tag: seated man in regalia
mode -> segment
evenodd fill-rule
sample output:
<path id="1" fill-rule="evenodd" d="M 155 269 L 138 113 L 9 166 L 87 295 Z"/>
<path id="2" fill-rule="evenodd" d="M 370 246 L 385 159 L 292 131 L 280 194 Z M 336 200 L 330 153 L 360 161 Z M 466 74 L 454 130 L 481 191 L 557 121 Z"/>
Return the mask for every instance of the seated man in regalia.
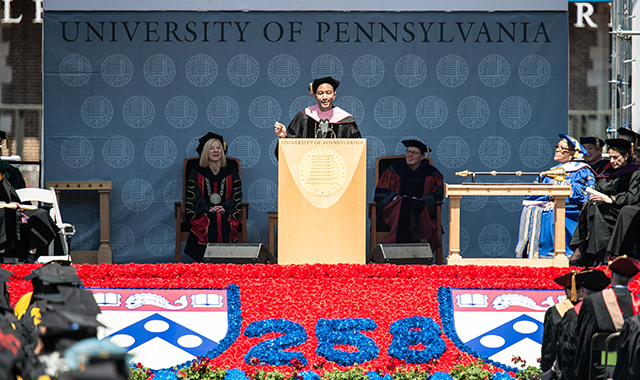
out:
<path id="1" fill-rule="evenodd" d="M 443 200 L 443 175 L 423 157 L 432 150 L 420 140 L 403 140 L 402 142 L 406 147 L 405 159 L 394 164 L 383 173 L 376 187 L 374 200 L 377 204 L 377 221 L 386 223 L 391 229 L 386 244 L 428 242 L 434 251 L 441 246 L 441 237 L 437 232 L 437 225 L 436 202 Z"/>

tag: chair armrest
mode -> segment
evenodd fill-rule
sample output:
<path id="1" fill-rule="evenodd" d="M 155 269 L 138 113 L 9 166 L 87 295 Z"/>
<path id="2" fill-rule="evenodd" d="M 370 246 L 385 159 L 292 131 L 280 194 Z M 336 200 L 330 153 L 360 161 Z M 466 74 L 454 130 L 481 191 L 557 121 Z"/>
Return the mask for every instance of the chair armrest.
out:
<path id="1" fill-rule="evenodd" d="M 174 201 L 174 215 L 176 219 L 176 228 L 175 233 L 176 231 L 175 242 L 175 249 L 174 262 L 178 264 L 181 260 L 181 229 L 182 207 L 182 203 L 179 201 Z"/>
<path id="2" fill-rule="evenodd" d="M 241 243 L 247 243 L 247 236 L 248 228 L 247 221 L 249 210 L 249 203 L 247 202 L 242 202 L 241 205 L 241 221 L 242 225 L 241 238 L 240 236 Z"/>
<path id="3" fill-rule="evenodd" d="M 175 218 L 181 221 L 181 219 L 182 203 L 179 201 L 175 201 L 174 204 L 174 214 Z"/>
<path id="4" fill-rule="evenodd" d="M 373 222 L 374 222 L 376 218 L 377 208 L 377 203 L 375 202 L 369 202 L 368 205 L 368 218 Z"/>
<path id="5" fill-rule="evenodd" d="M 75 226 L 72 225 L 67 223 L 62 223 L 57 226 L 61 229 L 61 230 L 65 236 L 72 236 L 76 233 L 76 229 Z"/>

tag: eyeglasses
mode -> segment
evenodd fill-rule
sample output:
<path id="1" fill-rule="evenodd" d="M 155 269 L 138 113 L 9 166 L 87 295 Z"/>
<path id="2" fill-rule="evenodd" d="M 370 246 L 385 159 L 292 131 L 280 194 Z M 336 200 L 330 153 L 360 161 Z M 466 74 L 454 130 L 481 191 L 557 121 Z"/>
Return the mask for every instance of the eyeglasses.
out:
<path id="1" fill-rule="evenodd" d="M 407 150 L 406 153 L 406 155 L 420 155 L 422 154 L 419 150 L 418 152 L 412 151 Z"/>
<path id="2" fill-rule="evenodd" d="M 564 147 L 557 145 L 555 146 L 555 150 L 560 150 L 564 152 L 565 151 L 571 151 L 571 149 L 569 148 Z"/>

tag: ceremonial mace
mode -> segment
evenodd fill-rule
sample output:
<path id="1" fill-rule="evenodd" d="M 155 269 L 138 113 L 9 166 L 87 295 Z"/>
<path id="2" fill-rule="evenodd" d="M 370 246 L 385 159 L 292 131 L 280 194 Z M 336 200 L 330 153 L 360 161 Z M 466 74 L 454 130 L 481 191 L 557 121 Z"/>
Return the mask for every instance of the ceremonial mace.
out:
<path id="1" fill-rule="evenodd" d="M 563 181 L 567 174 L 564 168 L 557 168 L 537 173 L 539 172 L 524 172 L 520 171 L 512 172 L 499 172 L 495 171 L 487 172 L 470 172 L 469 170 L 465 170 L 460 172 L 456 172 L 455 175 L 466 177 L 471 176 L 471 182 L 474 183 L 476 182 L 476 175 L 489 175 L 493 176 L 502 175 L 514 175 L 518 176 L 527 175 L 538 175 L 550 178 L 557 181 Z"/>

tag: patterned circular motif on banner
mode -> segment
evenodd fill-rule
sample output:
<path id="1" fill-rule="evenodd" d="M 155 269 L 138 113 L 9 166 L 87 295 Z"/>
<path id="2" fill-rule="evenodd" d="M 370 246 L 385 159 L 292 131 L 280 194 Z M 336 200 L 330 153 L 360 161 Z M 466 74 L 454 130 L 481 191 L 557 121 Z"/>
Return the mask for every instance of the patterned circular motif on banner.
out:
<path id="1" fill-rule="evenodd" d="M 478 96 L 469 96 L 460 102 L 457 112 L 458 118 L 462 125 L 470 129 L 476 129 L 481 127 L 488 121 L 490 112 L 487 102 L 482 98 Z"/>
<path id="2" fill-rule="evenodd" d="M 503 167 L 509 160 L 511 155 L 511 150 L 510 145 L 507 140 L 499 136 L 490 136 L 484 139 L 480 145 L 479 150 L 479 157 L 483 164 L 489 168 L 496 169 Z"/>
<path id="3" fill-rule="evenodd" d="M 171 83 L 175 76 L 176 72 L 176 67 L 172 59 L 166 55 L 162 54 L 156 54 L 147 59 L 144 65 L 143 74 L 148 83 L 155 87 L 164 87 Z"/>
<path id="4" fill-rule="evenodd" d="M 480 63 L 478 67 L 478 75 L 480 79 L 486 86 L 494 88 L 500 87 L 506 83 L 510 76 L 510 67 L 508 62 L 502 55 L 493 54 L 485 57 Z"/>
<path id="5" fill-rule="evenodd" d="M 75 168 L 81 168 L 89 164 L 93 157 L 93 147 L 91 143 L 87 138 L 80 136 L 71 136 L 64 140 L 61 146 L 61 155 L 63 162 L 70 167 Z"/>
<path id="6" fill-rule="evenodd" d="M 442 58 L 438 63 L 436 69 L 436 75 L 438 79 L 444 86 L 452 88 L 462 85 L 467 79 L 469 70 L 466 61 L 460 56 L 453 53 Z"/>
<path id="7" fill-rule="evenodd" d="M 420 101 L 416 107 L 416 118 L 423 127 L 429 129 L 436 129 L 444 124 L 448 116 L 448 109 L 446 103 L 440 98 L 436 96 L 428 96 L 420 100 Z"/>
<path id="8" fill-rule="evenodd" d="M 118 169 L 128 166 L 132 161 L 135 155 L 135 150 L 134 145 L 129 138 L 121 135 L 117 135 L 109 138 L 103 145 L 102 154 L 104 160 L 110 167 Z"/>
<path id="9" fill-rule="evenodd" d="M 383 80 L 385 72 L 383 61 L 374 55 L 366 54 L 361 56 L 354 62 L 352 72 L 355 81 L 360 85 L 367 88 L 375 87 Z"/>
<path id="10" fill-rule="evenodd" d="M 59 68 L 60 77 L 68 86 L 77 87 L 84 85 L 91 77 L 92 69 L 91 65 L 88 59 L 82 55 L 78 54 L 70 54 L 61 61 Z"/>
<path id="11" fill-rule="evenodd" d="M 270 144 L 269 149 L 269 156 L 272 163 L 277 167 L 278 165 L 278 160 L 275 155 L 276 148 L 279 140 L 280 139 L 276 137 Z"/>
<path id="12" fill-rule="evenodd" d="M 123 224 L 115 223 L 110 226 L 110 245 L 113 255 L 117 257 L 126 255 L 130 252 L 133 247 L 135 241 L 133 232 L 131 228 Z"/>
<path id="13" fill-rule="evenodd" d="M 465 140 L 457 136 L 447 136 L 439 143 L 436 151 L 439 161 L 446 167 L 451 169 L 458 168 L 466 163 L 469 157 L 469 148 Z"/>
<path id="14" fill-rule="evenodd" d="M 156 224 L 151 227 L 145 234 L 144 240 L 146 249 L 154 256 L 159 257 L 171 255 L 175 249 L 175 231 L 169 226 L 165 224 Z"/>
<path id="15" fill-rule="evenodd" d="M 297 113 L 309 107 L 318 104 L 312 96 L 300 96 L 293 101 L 290 106 L 289 111 L 289 119 L 293 119 Z"/>
<path id="16" fill-rule="evenodd" d="M 157 135 L 150 139 L 145 146 L 145 158 L 149 164 L 155 168 L 162 169 L 169 167 L 175 160 L 177 156 L 177 148 L 175 142 L 169 137 L 161 135 Z"/>
<path id="17" fill-rule="evenodd" d="M 239 54 L 232 58 L 229 63 L 227 69 L 227 73 L 228 77 L 233 84 L 239 87 L 246 87 L 250 86 L 256 82 L 259 76 L 259 65 L 256 59 L 247 54 Z"/>
<path id="18" fill-rule="evenodd" d="M 460 225 L 460 254 L 464 256 L 469 244 L 469 235 L 465 228 Z M 443 242 L 442 240 L 443 248 L 443 255 L 446 256 L 449 251 L 449 238 L 448 240 L 449 232 L 449 225 L 444 223 L 443 228 Z"/>
<path id="19" fill-rule="evenodd" d="M 259 161 L 261 154 L 261 149 L 257 140 L 250 136 L 245 135 L 236 137 L 229 145 L 227 156 L 241 159 L 241 168 L 244 169 L 252 167 Z"/>
<path id="20" fill-rule="evenodd" d="M 466 211 L 472 212 L 476 212 L 482 209 L 488 202 L 489 196 L 477 195 L 472 195 L 466 196 L 466 195 L 460 199 L 460 208 Z M 469 183 L 471 180 L 466 180 L 462 183 Z M 480 183 L 482 182 L 476 179 L 476 183 Z"/>
<path id="21" fill-rule="evenodd" d="M 323 77 L 330 76 L 338 80 L 341 80 L 344 72 L 342 62 L 335 56 L 330 54 L 326 54 L 320 56 L 316 58 L 312 64 L 311 69 L 311 78 L 319 78 Z"/>
<path id="22" fill-rule="evenodd" d="M 135 178 L 128 181 L 123 187 L 121 192 L 123 204 L 129 209 L 133 211 L 142 211 L 148 208 L 152 204 L 154 197 L 154 192 L 152 187 L 146 180 L 139 178 Z"/>
<path id="23" fill-rule="evenodd" d="M 377 137 L 372 135 L 365 136 L 367 143 L 366 147 L 367 151 L 367 168 L 372 169 L 370 168 L 375 168 L 375 162 L 378 157 L 382 157 L 386 155 L 386 148 L 382 140 Z"/>
<path id="24" fill-rule="evenodd" d="M 398 60 L 395 66 L 395 75 L 396 79 L 402 86 L 410 88 L 419 86 L 424 80 L 427 74 L 427 68 L 426 64 L 422 58 L 413 54 L 407 54 Z"/>
<path id="25" fill-rule="evenodd" d="M 248 195 L 249 204 L 258 211 L 264 212 L 277 210 L 277 187 L 275 183 L 268 179 L 259 179 L 252 183 L 249 188 Z"/>
<path id="26" fill-rule="evenodd" d="M 90 127 L 96 129 L 103 128 L 111 122 L 114 113 L 112 104 L 107 98 L 99 95 L 94 95 L 85 100 L 81 108 L 81 116 L 85 124 Z"/>
<path id="27" fill-rule="evenodd" d="M 88 227 L 83 224 L 75 223 L 74 224 L 76 231 L 71 240 L 70 245 L 71 250 L 76 251 L 84 251 L 91 250 L 93 243 L 93 237 L 91 232 Z"/>
<path id="28" fill-rule="evenodd" d="M 207 116 L 210 123 L 215 127 L 221 129 L 229 128 L 237 122 L 239 115 L 239 107 L 235 100 L 229 96 L 221 95 L 211 100 L 207 108 Z"/>
<path id="29" fill-rule="evenodd" d="M 144 96 L 139 95 L 133 96 L 126 101 L 123 107 L 123 118 L 128 125 L 134 128 L 141 129 L 146 127 L 151 124 L 155 116 L 155 108 L 150 99 Z"/>
<path id="30" fill-rule="evenodd" d="M 204 54 L 197 54 L 190 58 L 185 67 L 185 74 L 189 82 L 196 87 L 206 87 L 212 84 L 215 80 L 218 74 L 218 68 L 214 59 L 208 55 Z"/>
<path id="31" fill-rule="evenodd" d="M 172 211 L 175 207 L 174 202 L 182 202 L 182 186 L 183 182 L 182 179 L 175 179 L 168 183 L 164 188 L 164 202 Z"/>
<path id="32" fill-rule="evenodd" d="M 364 117 L 365 113 L 365 109 L 362 102 L 354 96 L 343 96 L 338 99 L 335 103 L 336 106 L 341 108 L 353 116 L 357 124 L 361 123 Z"/>
<path id="33" fill-rule="evenodd" d="M 260 96 L 252 101 L 249 107 L 249 115 L 250 119 L 255 126 L 262 129 L 273 128 L 275 122 L 279 120 L 281 115 L 281 109 L 279 104 L 276 99 L 270 96 Z"/>
<path id="34" fill-rule="evenodd" d="M 187 146 L 186 153 L 186 157 L 194 157 L 199 156 L 196 151 L 195 149 L 198 147 L 199 143 L 199 138 L 202 136 L 197 136 L 192 139 L 191 140 Z"/>
<path id="35" fill-rule="evenodd" d="M 498 200 L 501 206 L 506 210 L 510 212 L 518 212 L 522 210 L 523 206 L 521 201 L 526 197 L 522 196 L 497 196 Z M 516 179 L 510 179 L 503 182 L 507 183 L 511 183 L 515 184 L 518 183 L 523 183 L 523 181 Z"/>
<path id="36" fill-rule="evenodd" d="M 131 60 L 127 57 L 121 54 L 112 54 L 103 61 L 101 69 L 101 74 L 103 79 L 109 86 L 116 87 L 121 87 L 127 84 L 133 76 L 134 70 Z"/>
<path id="37" fill-rule="evenodd" d="M 498 224 L 489 224 L 481 230 L 478 238 L 478 242 L 481 249 L 486 255 L 493 257 L 499 257 L 504 255 L 507 251 L 511 242 L 511 238 L 508 230 L 505 226 Z"/>
<path id="38" fill-rule="evenodd" d="M 392 129 L 396 128 L 402 124 L 406 116 L 406 110 L 405 106 L 401 100 L 394 96 L 386 96 L 379 100 L 374 107 L 374 117 L 377 123 L 382 127 L 386 129 Z"/>
<path id="39" fill-rule="evenodd" d="M 268 67 L 268 75 L 272 83 L 279 87 L 288 87 L 294 84 L 299 79 L 300 73 L 300 66 L 297 60 L 292 56 L 288 54 L 280 54 L 271 60 Z"/>
<path id="40" fill-rule="evenodd" d="M 255 244 L 262 243 L 262 238 L 261 240 L 260 234 L 257 228 L 252 225 L 248 223 L 247 224 L 247 242 L 250 243 Z M 270 250 L 273 250 L 273 248 L 269 247 Z"/>
<path id="41" fill-rule="evenodd" d="M 524 58 L 519 65 L 519 76 L 522 82 L 527 86 L 535 88 L 540 87 L 546 83 L 550 77 L 551 69 L 548 60 L 540 55 L 533 54 Z"/>
<path id="42" fill-rule="evenodd" d="M 343 157 L 339 153 L 332 149 L 324 148 L 316 148 L 305 154 L 300 161 L 298 171 L 298 178 L 304 189 L 311 194 L 320 197 L 327 197 L 335 194 L 343 187 L 346 182 L 347 171 L 346 164 Z"/>
<path id="43" fill-rule="evenodd" d="M 542 168 L 546 168 L 547 164 L 551 160 L 553 151 L 548 141 L 540 136 L 530 136 L 523 141 L 520 146 L 519 152 L 521 160 L 526 167 L 537 169 Z"/>
<path id="44" fill-rule="evenodd" d="M 187 96 L 176 96 L 169 100 L 165 108 L 165 117 L 169 124 L 178 129 L 182 129 L 190 127 L 196 119 L 197 115 L 197 108 L 195 102 Z"/>
<path id="45" fill-rule="evenodd" d="M 530 120 L 532 113 L 532 109 L 530 104 L 525 98 L 518 96 L 511 96 L 504 100 L 501 105 L 499 111 L 499 116 L 503 124 L 509 128 L 514 129 L 519 129 L 525 126 Z"/>
<path id="46" fill-rule="evenodd" d="M 167 206 L 172 210 L 174 210 L 174 202 L 182 202 L 183 183 L 183 179 L 174 179 L 168 183 L 164 190 L 164 201 Z"/>

